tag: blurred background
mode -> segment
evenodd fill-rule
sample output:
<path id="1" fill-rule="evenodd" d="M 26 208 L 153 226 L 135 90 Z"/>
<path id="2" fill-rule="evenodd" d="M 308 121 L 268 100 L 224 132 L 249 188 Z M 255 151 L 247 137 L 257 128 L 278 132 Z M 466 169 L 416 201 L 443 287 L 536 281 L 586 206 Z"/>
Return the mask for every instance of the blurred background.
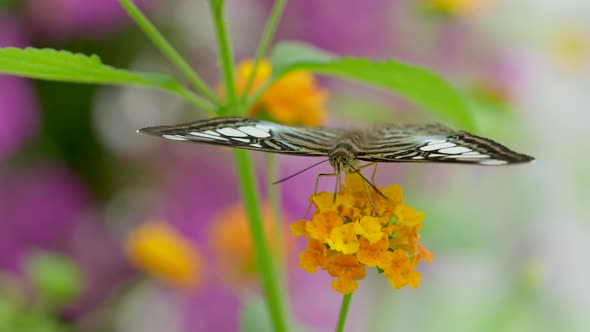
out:
<path id="1" fill-rule="evenodd" d="M 588 108 L 590 97 L 590 2 L 553 0 L 370 0 L 299 0 L 288 3 L 275 39 L 301 40 L 339 54 L 384 59 L 393 57 L 425 66 L 443 74 L 472 100 L 477 132 L 537 158 L 536 164 L 493 168 L 435 165 L 381 165 L 377 177 L 377 185 L 401 184 L 408 204 L 426 213 L 421 242 L 436 255 L 433 263 L 420 265 L 423 277 L 421 288 L 395 290 L 372 270 L 353 297 L 347 331 L 587 331 L 590 324 L 590 265 L 584 255 L 590 252 L 590 198 Z M 34 81 L 0 75 L 0 331 L 33 331 L 236 331 L 245 301 L 259 301 L 244 213 L 241 209 L 230 150 L 177 143 L 135 134 L 142 126 L 179 123 L 206 116 L 173 96 L 141 89 Z M 115 0 L 0 0 L 0 46 L 47 47 L 100 55 L 104 63 L 119 67 L 177 74 L 128 18 Z M 214 36 L 206 0 L 145 0 L 137 2 L 213 87 L 220 81 Z M 345 126 L 383 122 L 436 122 L 437 118 L 388 93 L 336 79 L 319 78 L 321 87 L 329 92 L 327 125 Z M 306 331 L 333 331 L 342 297 L 331 289 L 326 273 L 308 274 L 297 267 L 297 240 L 286 237 L 290 254 L 285 262 L 292 318 Z M 227 13 L 237 61 L 252 57 L 273 0 L 227 0 Z M 286 224 L 303 216 L 316 174 L 328 168 L 318 168 L 280 186 Z M 184 279 L 161 275 L 136 262 L 144 252 L 169 256 L 171 261 L 192 261 L 176 267 Z M 280 172 L 283 177 L 311 164 L 314 159 L 280 157 Z M 134 244 L 155 235 L 155 243 L 182 243 L 169 251 L 150 248 L 137 254 Z M 256 153 L 258 173 L 264 178 L 264 157 Z"/>

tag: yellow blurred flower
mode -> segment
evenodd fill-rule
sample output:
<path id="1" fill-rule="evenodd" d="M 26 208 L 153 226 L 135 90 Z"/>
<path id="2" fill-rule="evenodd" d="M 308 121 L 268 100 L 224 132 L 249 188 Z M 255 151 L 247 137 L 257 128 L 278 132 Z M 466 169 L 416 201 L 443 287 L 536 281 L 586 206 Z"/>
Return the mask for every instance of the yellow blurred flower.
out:
<path id="1" fill-rule="evenodd" d="M 462 16 L 471 16 L 476 15 L 484 11 L 493 1 L 491 0 L 425 0 L 425 6 L 427 10 L 432 10 L 446 14 Z"/>
<path id="2" fill-rule="evenodd" d="M 319 88 L 315 78 L 310 72 L 299 70 L 287 74 L 275 82 L 265 91 L 248 112 L 248 116 L 266 119 L 280 123 L 290 125 L 319 126 L 324 122 L 326 115 L 324 106 L 327 96 L 327 92 Z M 236 76 L 236 88 L 239 93 L 243 95 L 249 77 L 255 63 L 251 60 L 245 60 L 238 65 Z M 270 62 L 266 60 L 261 60 L 254 78 L 252 86 L 248 93 L 250 95 L 258 90 L 271 76 L 272 70 Z"/>
<path id="3" fill-rule="evenodd" d="M 386 198 L 371 190 L 370 199 L 360 176 L 355 173 L 347 173 L 344 182 L 334 201 L 332 193 L 321 192 L 309 198 L 315 208 L 311 220 L 299 220 L 290 227 L 294 236 L 303 236 L 310 239 L 306 248 L 300 255 L 299 266 L 308 272 L 314 273 L 318 267 L 328 272 L 331 276 L 336 278 L 332 283 L 333 289 L 343 294 L 352 293 L 358 286 L 357 281 L 365 278 L 365 267 L 377 267 L 389 281 L 393 288 L 398 289 L 408 285 L 414 288 L 420 286 L 420 273 L 414 270 L 420 260 L 432 261 L 432 254 L 419 244 L 419 231 L 422 227 L 423 213 L 415 210 L 410 206 L 402 204 L 402 189 L 397 184 L 380 189 Z"/>
<path id="4" fill-rule="evenodd" d="M 577 68 L 584 64 L 588 64 L 590 56 L 590 29 L 584 27 L 580 25 L 570 24 L 572 25 L 563 26 L 555 30 L 552 37 L 550 46 L 554 57 L 557 63 L 565 68 Z"/>
<path id="5" fill-rule="evenodd" d="M 213 249 L 218 267 L 226 282 L 231 284 L 242 283 L 253 281 L 257 278 L 257 270 L 254 251 L 247 218 L 246 212 L 241 203 L 235 203 L 223 209 L 214 219 L 211 225 L 210 232 L 210 247 Z M 263 225 L 267 241 L 271 252 L 276 253 L 279 245 L 283 246 L 282 250 L 288 254 L 292 243 L 286 233 L 281 231 L 282 238 L 275 238 L 275 224 L 270 206 L 264 206 L 263 211 Z M 279 259 L 283 259 L 283 257 L 275 257 Z"/>
<path id="6" fill-rule="evenodd" d="M 152 221 L 143 224 L 130 231 L 126 244 L 126 254 L 128 258 L 135 267 L 146 272 L 164 282 L 183 289 L 191 289 L 196 287 L 201 283 L 203 258 L 194 245 L 180 233 L 165 222 L 159 221 Z"/>

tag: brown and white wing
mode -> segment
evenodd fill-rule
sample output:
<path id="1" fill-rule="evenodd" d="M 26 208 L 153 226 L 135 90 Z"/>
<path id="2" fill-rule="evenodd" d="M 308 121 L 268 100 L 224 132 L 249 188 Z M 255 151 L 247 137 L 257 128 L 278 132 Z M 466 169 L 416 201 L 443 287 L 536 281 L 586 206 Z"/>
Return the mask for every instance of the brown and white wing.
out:
<path id="1" fill-rule="evenodd" d="M 441 125 L 432 124 L 428 125 L 383 125 L 366 132 L 366 137 L 360 145 L 357 159 L 374 162 L 428 162 L 457 163 L 487 165 L 502 165 L 529 162 L 535 159 L 527 155 L 516 152 L 490 139 L 474 135 L 464 131 L 455 131 Z"/>
<path id="2" fill-rule="evenodd" d="M 138 132 L 173 140 L 224 146 L 276 153 L 309 156 L 327 156 L 330 149 L 342 135 L 344 131 L 340 129 L 300 127 L 280 125 L 275 123 L 256 119 L 239 117 L 219 117 L 178 125 L 149 127 L 141 129 Z"/>

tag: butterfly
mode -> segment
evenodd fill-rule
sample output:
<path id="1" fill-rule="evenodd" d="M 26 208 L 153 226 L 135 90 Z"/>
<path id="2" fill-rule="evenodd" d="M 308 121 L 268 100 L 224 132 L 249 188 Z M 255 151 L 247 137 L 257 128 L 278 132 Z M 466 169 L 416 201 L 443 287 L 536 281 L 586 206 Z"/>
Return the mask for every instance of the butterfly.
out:
<path id="1" fill-rule="evenodd" d="M 349 172 L 356 169 L 353 165 L 356 160 L 371 162 L 454 163 L 493 166 L 530 162 L 535 159 L 527 155 L 515 152 L 490 139 L 474 135 L 464 131 L 456 131 L 438 124 L 419 125 L 415 124 L 382 124 L 364 130 L 316 127 L 289 126 L 251 118 L 235 117 L 220 117 L 177 125 L 148 127 L 138 130 L 138 132 L 173 140 L 226 146 L 281 154 L 317 157 L 326 157 L 337 174 Z"/>

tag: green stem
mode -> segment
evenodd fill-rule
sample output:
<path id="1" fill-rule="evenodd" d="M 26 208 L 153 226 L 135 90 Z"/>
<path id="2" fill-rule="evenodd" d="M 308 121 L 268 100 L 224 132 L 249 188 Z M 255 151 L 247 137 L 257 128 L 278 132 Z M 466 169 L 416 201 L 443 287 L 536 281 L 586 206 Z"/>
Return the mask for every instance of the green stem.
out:
<path id="1" fill-rule="evenodd" d="M 352 293 L 346 295 L 345 296 L 344 294 L 340 310 L 337 327 L 336 331 L 338 332 L 342 332 L 344 329 L 345 324 L 347 317 L 349 307 L 352 296 Z"/>
<path id="2" fill-rule="evenodd" d="M 237 100 L 237 94 L 235 85 L 233 57 L 225 20 L 223 16 L 223 0 L 210 0 L 210 5 L 212 13 L 221 61 L 221 68 L 224 81 L 226 103 L 232 108 L 231 106 L 235 107 Z M 236 110 L 231 109 L 232 113 L 236 113 Z"/>
<path id="3" fill-rule="evenodd" d="M 143 31 L 146 35 L 160 50 L 168 59 L 172 63 L 186 76 L 193 86 L 211 101 L 216 104 L 218 103 L 217 97 L 201 78 L 173 47 L 157 29 L 131 0 L 118 0 L 121 4 L 136 23 Z"/>
<path id="4" fill-rule="evenodd" d="M 254 64 L 251 72 L 248 78 L 244 91 L 242 95 L 242 100 L 246 101 L 250 90 L 254 81 L 256 72 L 258 68 L 260 62 L 262 58 L 265 54 L 276 30 L 277 25 L 284 9 L 287 0 L 276 0 L 271 13 L 271 15 L 265 27 L 262 38 L 256 53 L 255 58 Z"/>
<path id="5" fill-rule="evenodd" d="M 247 151 L 235 149 L 234 156 L 239 179 L 241 194 L 248 217 L 258 270 L 262 279 L 262 283 L 265 293 L 273 326 L 273 331 L 287 331 L 286 312 L 278 275 L 268 248 L 263 226 L 258 195 L 256 189 L 255 179 L 252 162 L 249 154 Z"/>
<path id="6" fill-rule="evenodd" d="M 181 86 L 181 87 L 170 90 L 187 101 L 197 108 L 213 114 L 217 113 L 218 109 L 207 100 L 197 95 Z"/>

